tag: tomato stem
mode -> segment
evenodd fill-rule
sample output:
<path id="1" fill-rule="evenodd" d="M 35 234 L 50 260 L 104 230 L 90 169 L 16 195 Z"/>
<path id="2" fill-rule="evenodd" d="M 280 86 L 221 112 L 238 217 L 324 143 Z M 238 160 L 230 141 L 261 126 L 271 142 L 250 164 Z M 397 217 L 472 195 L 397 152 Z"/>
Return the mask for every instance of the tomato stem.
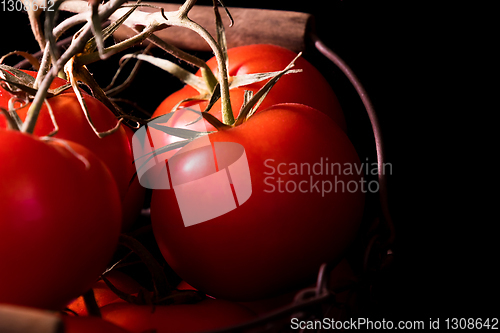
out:
<path id="1" fill-rule="evenodd" d="M 221 86 L 221 102 L 222 122 L 227 125 L 232 125 L 235 121 L 230 102 L 229 88 L 227 68 L 224 54 L 220 46 L 210 34 L 201 26 L 187 17 L 187 13 L 197 1 L 195 0 L 187 0 L 180 8 L 176 15 L 179 20 L 177 24 L 176 23 L 168 22 L 171 24 L 187 28 L 195 32 L 203 38 L 208 44 L 212 50 L 216 58 L 219 71 L 219 82 Z"/>
<path id="2" fill-rule="evenodd" d="M 177 11 L 156 13 L 135 12 L 123 23 L 138 32 L 138 27 L 146 27 L 151 24 L 160 24 L 157 29 L 162 29 L 171 26 L 183 27 L 192 30 L 202 37 L 209 45 L 213 51 L 217 59 L 219 70 L 219 82 L 221 86 L 221 93 L 222 119 L 225 124 L 230 125 L 234 124 L 234 116 L 232 112 L 229 94 L 229 87 L 227 71 L 224 54 L 221 48 L 211 35 L 202 27 L 188 18 L 187 14 L 195 4 L 197 0 L 186 0 Z M 173 47 L 168 45 L 152 34 L 148 39 L 155 44 L 181 59 L 194 64 L 200 68 L 203 76 L 207 84 L 208 90 L 212 91 L 218 83 L 209 67 L 203 62 L 192 56 L 186 56 L 186 54 Z M 78 13 L 86 12 L 89 9 L 77 2 L 67 2 L 60 5 L 62 9 Z M 113 15 L 110 19 L 116 22 L 125 8 L 119 9 L 115 8 Z M 107 4 L 101 6 L 103 7 L 114 1 L 111 1 Z"/>
<path id="3" fill-rule="evenodd" d="M 78 24 L 85 23 L 87 19 L 84 12 L 73 16 L 65 20 L 53 29 L 51 33 L 54 35 L 54 41 L 57 41 L 62 34 L 70 28 Z M 51 60 L 50 56 L 51 52 L 49 50 L 50 47 L 55 47 L 50 43 L 46 43 L 42 58 L 40 63 L 40 67 L 36 78 L 33 87 L 37 89 L 47 73 L 50 69 Z"/>
<path id="4" fill-rule="evenodd" d="M 146 39 L 156 31 L 160 25 L 157 23 L 152 23 L 141 32 L 138 34 L 122 42 L 116 44 L 107 48 L 102 50 L 102 52 L 95 52 L 78 56 L 78 60 L 81 65 L 86 65 L 97 61 L 102 60 L 103 56 L 108 57 L 119 52 L 129 48 L 135 45 L 140 43 Z"/>
<path id="5" fill-rule="evenodd" d="M 75 38 L 73 43 L 69 47 L 58 59 L 54 58 L 56 54 L 49 54 L 52 58 L 53 65 L 46 75 L 43 79 L 31 105 L 29 109 L 24 123 L 21 129 L 22 132 L 29 133 L 33 133 L 38 116 L 43 103 L 47 95 L 48 90 L 54 78 L 69 60 L 75 55 L 82 51 L 92 34 L 91 24 L 87 23 L 81 30 L 80 34 Z M 56 37 L 53 32 L 52 25 L 54 13 L 48 12 L 45 22 L 46 31 L 47 41 L 46 51 L 53 53 L 54 50 Z M 116 0 L 103 4 L 99 13 L 101 21 L 104 21 L 120 7 L 127 0 Z M 58 6 L 63 2 L 56 2 Z"/>
<path id="6" fill-rule="evenodd" d="M 32 134 L 34 130 L 39 113 L 42 106 L 46 98 L 49 87 L 52 82 L 58 71 L 56 67 L 53 67 L 47 74 L 41 84 L 30 107 L 29 107 L 25 121 L 20 131 Z"/>
<path id="7" fill-rule="evenodd" d="M 203 28 L 194 22 L 190 21 L 187 25 L 193 30 L 200 34 L 208 43 L 212 49 L 215 55 L 218 64 L 219 74 L 219 82 L 221 86 L 221 102 L 222 122 L 227 125 L 232 125 L 234 122 L 234 117 L 231 106 L 229 92 L 229 87 L 227 69 L 225 59 L 221 50 L 211 35 Z"/>
<path id="8" fill-rule="evenodd" d="M 210 92 L 214 89 L 218 82 L 209 66 L 203 60 L 180 49 L 164 41 L 160 38 L 155 35 L 148 36 L 149 41 L 175 57 L 184 61 L 189 64 L 193 65 L 201 69 L 201 73 Z"/>
<path id="9" fill-rule="evenodd" d="M 187 0 L 183 3 L 185 4 L 182 4 L 177 13 L 181 19 L 182 18 L 187 17 L 188 12 L 189 12 L 196 3 L 197 0 Z"/>

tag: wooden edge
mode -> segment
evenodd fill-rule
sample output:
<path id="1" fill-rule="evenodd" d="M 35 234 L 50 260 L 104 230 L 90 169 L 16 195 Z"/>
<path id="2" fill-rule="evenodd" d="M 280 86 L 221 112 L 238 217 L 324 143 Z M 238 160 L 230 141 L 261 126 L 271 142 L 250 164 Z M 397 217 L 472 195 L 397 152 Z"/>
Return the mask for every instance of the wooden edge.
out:
<path id="1" fill-rule="evenodd" d="M 0 332 L 5 333 L 59 333 L 63 331 L 63 324 L 62 319 L 53 312 L 19 306 L 13 305 L 0 304 Z"/>
<path id="2" fill-rule="evenodd" d="M 313 23 L 313 15 L 305 13 L 286 11 L 248 8 L 228 7 L 235 24 L 229 28 L 229 20 L 223 9 L 220 8 L 222 18 L 226 28 L 226 36 L 228 47 L 234 47 L 253 44 L 275 44 L 289 49 L 296 52 L 304 51 L 306 36 Z M 154 33 L 161 39 L 182 49 L 200 51 L 210 51 L 209 47 L 205 41 L 195 33 L 187 29 L 178 27 L 171 27 Z M 215 21 L 212 6 L 197 6 L 192 8 L 188 15 L 190 19 L 204 27 L 211 35 L 215 37 Z M 116 40 L 123 40 L 136 34 L 130 27 L 122 26 L 115 34 Z M 161 6 L 166 11 L 176 11 L 180 5 L 161 3 L 145 2 L 152 5 Z M 138 10 L 149 12 L 160 10 L 143 6 Z"/>

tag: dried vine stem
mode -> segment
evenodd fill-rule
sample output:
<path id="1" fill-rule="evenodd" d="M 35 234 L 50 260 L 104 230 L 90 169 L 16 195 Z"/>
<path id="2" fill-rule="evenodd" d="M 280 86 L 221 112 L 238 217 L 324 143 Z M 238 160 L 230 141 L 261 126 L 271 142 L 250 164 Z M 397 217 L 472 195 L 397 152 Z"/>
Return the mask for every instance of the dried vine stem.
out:
<path id="1" fill-rule="evenodd" d="M 187 15 L 189 11 L 195 4 L 197 0 L 188 0 L 176 11 L 166 12 L 162 11 L 154 12 L 144 12 L 139 9 L 132 13 L 123 24 L 136 31 L 141 31 L 152 24 L 158 24 L 158 30 L 171 26 L 183 27 L 191 30 L 197 33 L 205 40 L 212 50 L 217 60 L 219 71 L 219 81 L 221 88 L 221 104 L 223 119 L 223 123 L 230 125 L 234 124 L 234 118 L 230 103 L 228 77 L 224 54 L 220 46 L 212 36 L 202 27 L 189 19 Z M 60 5 L 60 9 L 76 13 L 88 12 L 88 8 L 85 2 L 73 0 L 68 0 Z M 126 14 L 127 8 L 118 8 L 109 17 L 110 21 L 115 21 Z M 153 42 L 158 42 L 158 38 L 152 37 Z M 201 69 L 206 70 L 206 66 L 202 66 Z"/>
<path id="2" fill-rule="evenodd" d="M 47 73 L 47 74 L 42 81 L 31 105 L 24 123 L 21 129 L 22 132 L 32 133 L 34 129 L 41 107 L 47 95 L 47 92 L 54 78 L 69 60 L 75 55 L 82 51 L 92 34 L 91 24 L 87 23 L 82 29 L 80 34 L 63 54 L 57 59 L 52 59 L 53 66 Z M 112 0 L 100 7 L 99 14 L 101 21 L 104 21 L 110 17 L 126 0 Z M 51 38 L 52 40 L 48 39 L 48 47 L 54 47 L 55 38 Z M 61 4 L 62 0 L 57 3 Z"/>
<path id="3" fill-rule="evenodd" d="M 54 42 L 58 40 L 63 33 L 72 27 L 79 24 L 85 23 L 87 20 L 87 13 L 82 13 L 73 16 L 65 20 L 52 30 L 52 34 L 54 35 Z M 50 69 L 51 60 L 50 55 L 49 47 L 58 47 L 53 45 L 49 45 L 46 43 L 43 53 L 39 71 L 35 81 L 34 88 L 37 89 L 47 73 Z"/>
<path id="4" fill-rule="evenodd" d="M 208 90 L 213 91 L 218 82 L 209 66 L 207 65 L 205 61 L 185 52 L 178 48 L 164 41 L 156 35 L 152 34 L 152 35 L 148 37 L 148 41 L 164 50 L 177 58 L 181 59 L 190 64 L 200 68 L 202 76 L 205 80 L 207 87 L 212 88 Z"/>

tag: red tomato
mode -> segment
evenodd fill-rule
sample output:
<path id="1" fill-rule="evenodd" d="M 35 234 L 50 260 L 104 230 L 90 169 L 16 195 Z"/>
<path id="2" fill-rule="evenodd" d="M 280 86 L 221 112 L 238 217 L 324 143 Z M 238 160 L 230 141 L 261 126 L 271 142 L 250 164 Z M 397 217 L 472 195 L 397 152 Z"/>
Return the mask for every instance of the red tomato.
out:
<path id="1" fill-rule="evenodd" d="M 303 69 L 301 73 L 288 74 L 281 77 L 268 94 L 258 110 L 263 110 L 279 103 L 295 103 L 307 105 L 327 114 L 345 131 L 346 126 L 343 112 L 335 94 L 326 80 L 317 69 L 301 56 L 296 60 L 294 69 Z M 228 72 L 229 76 L 267 72 L 283 71 L 298 54 L 282 47 L 268 44 L 256 44 L 230 48 L 227 53 L 229 61 Z M 170 112 L 174 106 L 182 100 L 199 94 L 194 88 L 186 86 L 163 101 L 157 111 L 157 115 Z M 268 81 L 263 81 L 231 90 L 231 101 L 233 112 L 237 115 L 243 103 L 243 95 L 245 90 L 250 90 L 255 93 Z M 215 57 L 206 62 L 217 75 L 217 62 Z M 220 100 L 213 108 L 212 114 L 220 119 Z M 203 103 L 203 109 L 207 104 Z"/>
<path id="2" fill-rule="evenodd" d="M 127 134 L 127 126 L 122 126 L 114 133 L 103 138 L 98 138 L 88 123 L 75 94 L 70 88 L 66 93 L 48 99 L 54 114 L 59 130 L 54 137 L 79 143 L 93 152 L 107 165 L 117 184 L 124 207 L 123 215 L 124 219 L 124 231 L 130 226 L 133 218 L 136 218 L 142 207 L 144 196 L 144 190 L 136 183 L 129 184 L 135 172 L 132 150 L 130 139 L 131 134 Z M 90 116 L 98 131 L 107 131 L 116 126 L 117 120 L 114 114 L 99 101 L 88 94 L 84 94 L 84 99 L 89 111 Z M 45 136 L 54 131 L 54 125 L 45 104 L 41 110 L 33 133 L 38 136 Z M 8 100 L 13 96 L 0 87 L 0 106 L 8 109 Z M 24 122 L 30 104 L 16 111 Z M 52 85 L 57 86 L 65 84 L 64 80 L 57 78 Z M 0 116 L 0 128 L 6 128 L 5 119 Z M 37 72 L 28 72 L 35 77 Z"/>
<path id="3" fill-rule="evenodd" d="M 119 271 L 113 271 L 105 275 L 106 277 L 118 290 L 131 295 L 137 295 L 141 288 L 140 284 L 127 275 Z M 102 307 L 108 304 L 118 302 L 125 302 L 110 289 L 104 281 L 101 279 L 92 286 L 98 307 Z M 82 295 L 67 305 L 68 309 L 81 316 L 87 316 L 88 314 Z"/>
<path id="4" fill-rule="evenodd" d="M 234 183 L 230 190 L 222 183 L 204 184 L 195 189 L 197 197 L 179 197 L 174 190 L 153 190 L 151 206 L 151 215 L 154 234 L 163 256 L 180 277 L 195 288 L 213 297 L 241 301 L 266 298 L 292 289 L 315 278 L 322 263 L 327 262 L 333 263 L 339 260 L 355 236 L 363 214 L 364 201 L 363 178 L 357 153 L 344 131 L 324 114 L 307 106 L 296 104 L 281 104 L 260 112 L 239 126 L 207 135 L 211 145 L 186 151 L 177 158 L 175 164 L 168 163 L 170 178 L 174 175 L 181 185 L 215 174 L 214 157 L 214 144 L 226 142 L 240 144 L 245 150 L 251 182 L 251 194 L 245 202 L 239 203 Z M 185 226 L 179 202 L 192 201 L 192 212 L 197 213 L 206 208 L 208 198 L 213 198 L 212 203 L 232 202 L 234 209 L 201 223 Z M 205 137 L 192 142 L 192 146 L 201 142 Z M 220 179 L 227 179 L 224 169 L 222 175 Z"/>
<path id="5" fill-rule="evenodd" d="M 64 329 L 64 333 L 126 333 L 130 333 L 130 332 L 120 327 L 100 318 L 88 316 L 86 317 L 66 316 L 62 316 L 63 325 Z"/>
<path id="6" fill-rule="evenodd" d="M 0 303 L 9 303 L 51 309 L 61 309 L 71 300 L 90 288 L 106 267 L 116 248 L 121 226 L 121 206 L 116 184 L 105 165 L 91 152 L 82 146 L 69 141 L 43 142 L 36 137 L 15 131 L 0 130 L 0 174 L 4 176 L 0 186 L 0 210 L 2 215 L 0 225 L 0 273 Z"/>
<path id="7" fill-rule="evenodd" d="M 158 306 L 153 307 L 145 305 L 135 305 L 124 303 L 114 303 L 101 308 L 102 318 L 133 333 L 138 333 L 153 330 L 158 333 L 168 332 L 171 333 L 177 333 L 200 332 L 209 330 L 220 329 L 244 323 L 255 318 L 255 315 L 247 309 L 235 303 L 221 300 L 207 299 L 194 304 L 189 304 Z"/>

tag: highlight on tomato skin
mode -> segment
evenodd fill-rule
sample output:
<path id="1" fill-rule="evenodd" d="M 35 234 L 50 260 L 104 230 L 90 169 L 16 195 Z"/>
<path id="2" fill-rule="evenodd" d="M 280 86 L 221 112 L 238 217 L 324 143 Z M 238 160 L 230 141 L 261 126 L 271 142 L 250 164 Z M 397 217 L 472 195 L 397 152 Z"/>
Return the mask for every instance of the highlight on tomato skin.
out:
<path id="1" fill-rule="evenodd" d="M 249 166 L 252 190 L 250 198 L 233 210 L 202 223 L 186 226 L 179 205 L 179 198 L 173 190 L 154 190 L 151 203 L 151 216 L 154 235 L 164 258 L 179 276 L 194 288 L 214 297 L 238 301 L 250 301 L 272 296 L 314 281 L 321 264 L 325 262 L 334 263 L 342 257 L 356 235 L 364 211 L 364 194 L 359 187 L 363 180 L 363 174 L 344 172 L 337 174 L 296 174 L 287 167 L 294 163 L 312 166 L 322 161 L 358 169 L 360 162 L 355 149 L 344 131 L 323 113 L 304 105 L 288 103 L 279 104 L 255 114 L 241 125 L 209 134 L 208 138 L 212 145 L 224 142 L 237 143 L 244 147 Z M 214 154 L 204 154 L 200 149 L 183 152 L 183 159 L 188 163 L 190 159 L 199 160 L 203 155 L 213 158 Z M 175 163 L 175 169 L 169 169 L 170 174 L 188 172 L 182 163 Z M 213 198 L 222 198 L 222 187 L 212 187 L 210 193 Z M 195 163 L 200 168 L 211 163 Z M 321 184 L 331 185 L 321 192 Z M 349 190 L 344 184 L 357 185 Z M 208 170 L 199 170 L 198 174 L 207 174 Z M 286 183 L 296 186 L 286 190 Z M 334 184 L 338 184 L 338 190 L 334 190 Z"/>

